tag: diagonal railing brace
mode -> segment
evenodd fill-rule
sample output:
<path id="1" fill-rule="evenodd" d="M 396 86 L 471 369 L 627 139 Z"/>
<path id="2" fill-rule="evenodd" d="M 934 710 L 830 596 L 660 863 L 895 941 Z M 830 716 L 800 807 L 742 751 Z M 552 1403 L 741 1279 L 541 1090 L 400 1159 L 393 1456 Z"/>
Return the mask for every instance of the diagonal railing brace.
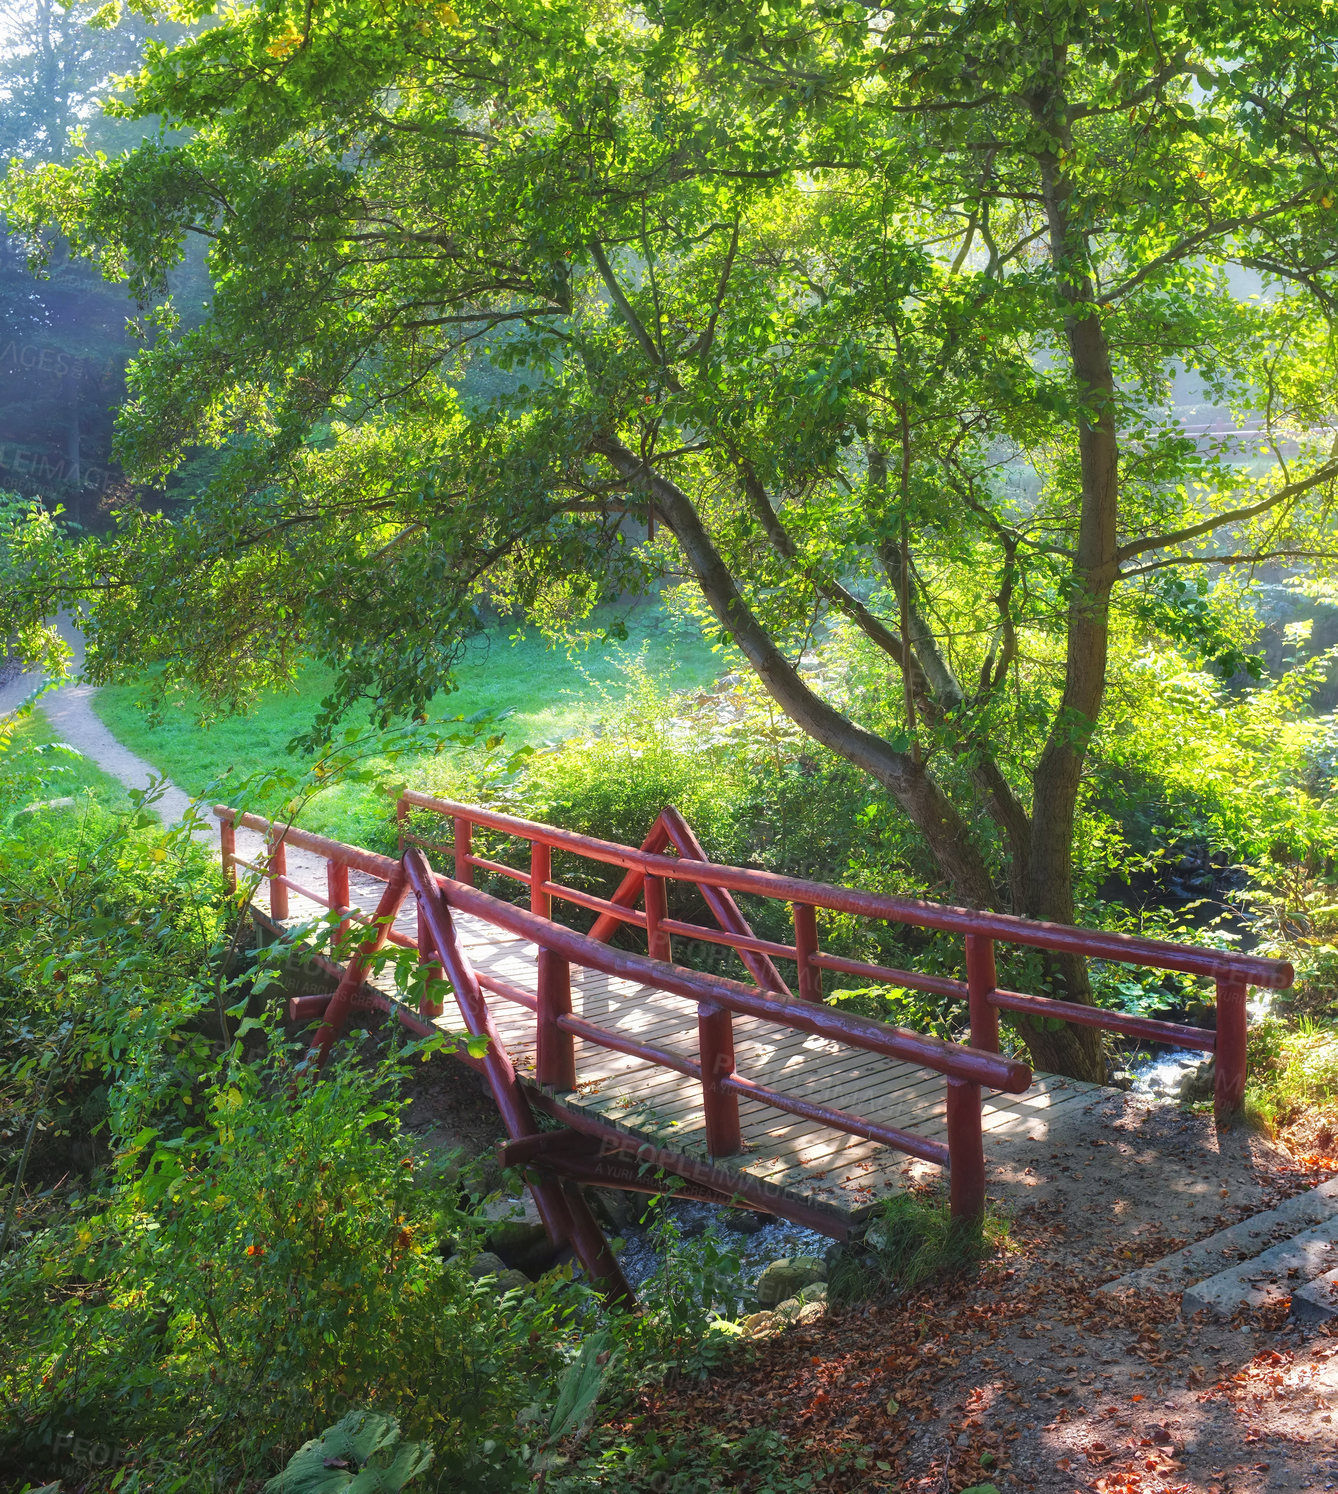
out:
<path id="1" fill-rule="evenodd" d="M 687 821 L 673 805 L 666 805 L 640 847 L 643 852 L 660 855 L 672 845 L 680 856 L 707 864 L 709 858 Z M 752 936 L 753 930 L 728 889 L 699 885 L 697 889 L 723 932 Z M 759 987 L 782 996 L 792 994 L 772 960 L 765 954 L 747 950 L 737 950 L 739 957 Z M 647 877 L 643 871 L 630 869 L 608 901 L 621 908 L 632 908 L 645 887 Z M 614 914 L 606 913 L 597 918 L 590 931 L 590 937 L 606 942 L 620 926 L 620 920 Z"/>
<path id="2" fill-rule="evenodd" d="M 468 1033 L 489 1040 L 482 1067 L 512 1141 L 533 1137 L 538 1130 L 534 1113 L 496 1028 L 471 963 L 461 947 L 450 909 L 424 852 L 412 847 L 403 857 L 404 872 L 418 900 L 419 914 L 431 935 L 438 956 L 454 991 Z M 569 1241 L 589 1280 L 610 1300 L 632 1305 L 635 1299 L 602 1232 L 577 1185 L 567 1186 L 550 1174 L 537 1173 L 526 1178 L 546 1229 L 555 1245 Z"/>

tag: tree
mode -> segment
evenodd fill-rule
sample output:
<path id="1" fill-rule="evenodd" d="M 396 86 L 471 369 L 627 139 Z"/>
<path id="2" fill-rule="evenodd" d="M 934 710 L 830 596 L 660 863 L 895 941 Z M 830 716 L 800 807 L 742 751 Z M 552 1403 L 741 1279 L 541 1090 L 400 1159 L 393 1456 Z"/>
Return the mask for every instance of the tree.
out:
<path id="1" fill-rule="evenodd" d="M 270 0 L 232 13 L 176 50 L 153 49 L 129 106 L 195 130 L 183 143 L 10 175 L 7 211 L 35 243 L 53 225 L 147 302 L 161 296 L 187 234 L 206 236 L 216 292 L 207 322 L 140 357 L 121 419 L 121 458 L 140 477 L 162 477 L 202 443 L 227 450 L 217 478 L 181 523 L 128 513 L 116 538 L 74 557 L 49 525 L 14 538 L 12 604 L 32 620 L 66 587 L 96 583 L 90 666 L 103 674 L 151 662 L 227 704 L 288 675 L 301 648 L 326 658 L 339 674 L 321 726 L 364 697 L 386 715 L 416 711 L 441 687 L 483 596 L 520 606 L 551 627 L 583 616 L 600 595 L 661 573 L 686 573 L 721 633 L 800 728 L 894 793 L 960 900 L 1068 922 L 1074 915 L 1072 846 L 1085 766 L 1107 686 L 1112 628 L 1170 634 L 1230 672 L 1243 662 L 1242 592 L 1261 563 L 1331 565 L 1335 459 L 1330 453 L 1338 20 L 1324 4 L 1078 3 L 860 5 L 786 0 L 656 0 L 635 10 L 573 0 L 296 7 Z M 825 696 L 796 665 L 820 631 L 858 639 L 857 689 Z M 1099 1036 L 1072 1027 L 1026 1035 L 1040 1066 L 1101 1078 Z M 1189 433 L 1177 413 L 1195 379 L 1216 407 L 1259 430 L 1258 444 Z M 490 400 L 472 397 L 467 372 L 482 362 L 510 378 Z M 1065 964 L 1053 974 L 1075 1000 L 1088 994 L 1084 969 Z"/>
<path id="2" fill-rule="evenodd" d="M 48 275 L 39 283 L 28 269 L 22 246 L 0 234 L 0 479 L 6 487 L 39 497 L 51 508 L 61 503 L 81 525 L 100 523 L 102 507 L 122 481 L 110 460 L 113 411 L 124 395 L 123 371 L 132 349 L 126 326 L 128 306 L 123 292 L 55 246 Z M 79 132 L 103 145 L 132 146 L 145 135 L 145 124 L 105 114 L 100 101 L 114 90 L 114 76 L 133 70 L 152 28 L 140 17 L 128 17 L 117 27 L 95 24 L 95 7 L 77 0 L 0 0 L 0 31 L 6 42 L 0 61 L 0 163 L 18 157 L 30 162 L 65 161 L 76 147 Z M 173 26 L 164 33 L 179 37 L 183 29 Z"/>

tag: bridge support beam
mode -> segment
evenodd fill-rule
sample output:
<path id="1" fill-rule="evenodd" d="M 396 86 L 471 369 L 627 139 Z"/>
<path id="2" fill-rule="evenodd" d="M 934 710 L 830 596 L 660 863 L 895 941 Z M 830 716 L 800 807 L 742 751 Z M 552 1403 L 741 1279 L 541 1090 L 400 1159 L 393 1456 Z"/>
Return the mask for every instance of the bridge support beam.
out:
<path id="1" fill-rule="evenodd" d="M 517 1141 L 537 1133 L 533 1112 L 491 1016 L 475 972 L 459 942 L 452 915 L 427 858 L 416 847 L 404 855 L 401 873 L 414 891 L 424 921 L 451 984 L 468 1032 L 489 1039 L 482 1066 L 510 1137 Z M 566 1187 L 551 1175 L 539 1173 L 530 1185 L 539 1214 L 554 1244 L 570 1241 L 589 1280 L 610 1301 L 631 1307 L 636 1300 L 578 1186 Z M 550 982 L 566 975 L 566 960 L 560 960 L 562 971 L 550 971 Z"/>
<path id="2" fill-rule="evenodd" d="M 324 1018 L 314 1040 L 313 1049 L 318 1067 L 323 1065 L 335 1040 L 342 1032 L 364 979 L 368 962 L 385 945 L 406 891 L 406 877 L 403 869 L 397 868 L 388 880 L 372 921 L 371 936 L 359 945 L 349 960 L 343 976 L 325 1011 Z"/>

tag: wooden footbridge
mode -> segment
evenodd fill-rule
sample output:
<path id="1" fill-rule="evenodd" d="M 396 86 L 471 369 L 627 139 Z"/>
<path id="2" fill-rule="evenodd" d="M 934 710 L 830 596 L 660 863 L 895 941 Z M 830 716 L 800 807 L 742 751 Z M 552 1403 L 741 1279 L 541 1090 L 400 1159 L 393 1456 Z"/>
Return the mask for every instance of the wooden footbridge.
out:
<path id="1" fill-rule="evenodd" d="M 551 1237 L 570 1243 L 589 1276 L 617 1296 L 628 1291 L 579 1188 L 582 1184 L 660 1192 L 667 1172 L 688 1197 L 763 1210 L 845 1239 L 880 1198 L 902 1186 L 907 1157 L 947 1169 L 953 1214 L 974 1217 L 985 1207 L 986 1143 L 1024 1136 L 1061 1139 L 1065 1115 L 1090 1102 L 1100 1087 L 1033 1071 L 999 1052 L 999 1010 L 1073 1022 L 1216 1054 L 1216 1119 L 1226 1125 L 1244 1101 L 1247 989 L 1289 986 L 1293 971 L 1283 962 L 908 900 L 712 863 L 681 816 L 667 807 L 639 849 L 409 791 L 399 798 L 401 857 L 389 857 L 217 805 L 225 876 L 235 889 L 239 867 L 268 882 L 268 905 L 252 904 L 254 918 L 278 934 L 322 918 L 336 927 L 328 952 L 314 955 L 338 983 L 332 994 L 292 999 L 290 1016 L 320 1020 L 313 1049 L 321 1061 L 357 1005 L 376 1004 L 419 1033 L 461 1030 L 489 1040 L 482 1058 L 463 1057 L 484 1071 L 509 1134 L 502 1160 L 523 1168 Z M 1199 1029 L 997 988 L 995 942 L 1201 976 L 1216 983 L 1217 1028 Z M 961 934 L 966 979 L 895 969 L 823 951 L 819 937 L 819 912 Z M 855 1016 L 824 1004 L 825 972 L 965 1001 L 970 1014 L 970 1046 Z M 675 938 L 732 949 L 748 979 L 734 980 L 673 963 Z M 757 937 L 733 894 L 787 903 L 793 943 Z M 695 887 L 712 925 L 670 916 L 668 885 Z M 591 864 L 623 873 L 610 897 L 589 892 Z M 388 947 L 411 951 L 417 978 L 407 982 L 384 961 Z M 528 889 L 527 907 L 475 886 L 481 875 L 497 890 L 517 882 Z M 555 903 L 580 909 L 590 927 L 582 932 L 554 918 Z M 478 854 L 478 831 L 494 846 L 522 846 L 528 855 Z M 620 928 L 645 944 L 646 955 L 609 944 Z M 238 831 L 258 836 L 253 854 L 239 850 Z M 453 870 L 453 877 L 432 868 L 429 850 Z"/>

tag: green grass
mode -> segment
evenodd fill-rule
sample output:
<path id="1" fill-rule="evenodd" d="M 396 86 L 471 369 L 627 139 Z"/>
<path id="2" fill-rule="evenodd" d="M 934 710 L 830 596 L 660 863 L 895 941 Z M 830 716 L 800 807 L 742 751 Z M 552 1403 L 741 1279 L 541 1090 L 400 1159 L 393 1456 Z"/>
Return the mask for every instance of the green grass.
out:
<path id="1" fill-rule="evenodd" d="M 830 1270 L 828 1286 L 830 1301 L 846 1303 L 888 1296 L 896 1292 L 908 1295 L 935 1278 L 960 1274 L 1008 1245 L 1008 1222 L 989 1210 L 981 1221 L 952 1220 L 947 1199 L 935 1194 L 900 1193 L 881 1201 L 864 1235 L 863 1253 L 848 1252 L 838 1255 Z"/>
<path id="2" fill-rule="evenodd" d="M 105 809 L 120 811 L 131 807 L 125 788 L 118 781 L 100 770 L 89 758 L 63 747 L 40 708 L 16 726 L 7 746 L 0 738 L 0 816 L 6 816 L 36 803 L 73 797 L 78 803 L 89 799 Z M 38 811 L 44 814 L 70 813 L 69 808 Z"/>
<path id="3" fill-rule="evenodd" d="M 1249 1032 L 1247 1108 L 1271 1135 L 1291 1124 L 1310 1111 L 1338 1112 L 1338 1024 L 1302 1016 L 1295 1025 L 1271 1016 L 1254 1023 Z"/>
<path id="4" fill-rule="evenodd" d="M 585 729 L 613 710 L 629 690 L 628 663 L 642 657 L 648 670 L 672 689 L 691 689 L 712 680 L 719 662 L 694 628 L 677 623 L 660 606 L 648 602 L 631 611 L 613 606 L 600 609 L 594 621 L 603 627 L 624 618 L 629 633 L 625 642 L 592 646 L 571 656 L 528 630 L 513 641 L 516 626 L 504 624 L 475 639 L 457 670 L 458 691 L 436 699 L 428 714 L 434 720 L 485 711 L 512 711 L 504 726 L 507 750 L 553 742 Z M 94 698 L 94 710 L 118 739 L 193 796 L 204 793 L 226 773 L 241 778 L 255 771 L 290 764 L 285 744 L 309 725 L 332 677 L 314 664 L 303 671 L 293 692 L 265 695 L 248 715 L 226 718 L 206 728 L 197 725 L 198 706 L 189 699 L 169 707 L 157 726 L 142 711 L 143 689 L 135 685 L 103 687 Z M 325 791 L 302 812 L 301 822 L 310 828 L 368 845 L 384 833 L 385 796 L 366 784 L 349 784 Z M 459 761 L 449 756 L 383 764 L 386 778 L 448 792 L 461 771 Z"/>

